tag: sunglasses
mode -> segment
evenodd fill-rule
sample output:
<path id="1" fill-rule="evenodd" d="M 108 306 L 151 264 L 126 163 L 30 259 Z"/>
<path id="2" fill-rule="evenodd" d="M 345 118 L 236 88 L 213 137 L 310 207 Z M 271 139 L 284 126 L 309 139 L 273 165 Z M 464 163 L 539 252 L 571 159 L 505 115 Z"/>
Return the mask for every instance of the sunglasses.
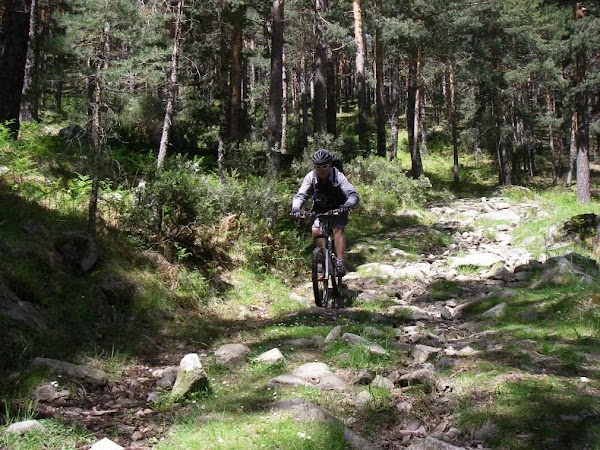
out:
<path id="1" fill-rule="evenodd" d="M 319 169 L 324 169 L 329 167 L 331 165 L 327 164 L 316 164 L 315 163 L 314 168 Z"/>

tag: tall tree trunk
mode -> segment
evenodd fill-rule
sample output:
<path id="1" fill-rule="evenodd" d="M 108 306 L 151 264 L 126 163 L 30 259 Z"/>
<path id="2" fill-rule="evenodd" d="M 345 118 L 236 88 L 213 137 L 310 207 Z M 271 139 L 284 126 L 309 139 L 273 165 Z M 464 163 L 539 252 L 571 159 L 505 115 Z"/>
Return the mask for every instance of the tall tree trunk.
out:
<path id="1" fill-rule="evenodd" d="M 356 46 L 356 81 L 358 104 L 358 126 L 357 128 L 361 150 L 368 150 L 367 121 L 368 114 L 367 111 L 368 106 L 366 94 L 366 49 L 364 40 L 363 21 L 363 15 L 362 11 L 361 0 L 353 0 L 354 30 L 354 34 Z"/>
<path id="2" fill-rule="evenodd" d="M 266 120 L 265 139 L 267 144 L 268 180 L 266 191 L 268 199 L 275 195 L 275 187 L 280 169 L 280 148 L 282 136 L 282 130 L 283 88 L 282 84 L 283 74 L 284 28 L 284 0 L 272 0 L 273 23 L 271 37 L 271 58 L 269 100 Z M 277 209 L 276 205 L 271 205 L 267 213 L 267 218 L 270 227 L 274 227 L 277 220 Z"/>
<path id="3" fill-rule="evenodd" d="M 302 143 L 306 142 L 310 132 L 309 127 L 309 110 L 308 85 L 306 63 L 305 55 L 302 53 L 301 60 L 301 72 L 300 76 L 301 92 L 302 114 Z"/>
<path id="4" fill-rule="evenodd" d="M 548 134 L 550 151 L 552 168 L 553 174 L 553 183 L 555 186 L 558 182 L 560 175 L 558 170 L 558 166 L 556 150 L 554 140 L 554 131 L 552 121 L 554 118 L 554 112 L 553 103 L 551 95 L 549 86 L 546 84 L 546 90 L 545 94 L 548 117 L 550 121 L 549 125 Z M 546 74 L 546 83 L 548 83 L 549 78 Z"/>
<path id="5" fill-rule="evenodd" d="M 297 127 L 300 121 L 299 102 L 298 89 L 299 83 L 299 79 L 297 69 L 293 69 L 291 72 L 292 76 L 291 84 L 292 92 L 292 109 L 293 113 L 294 123 Z"/>
<path id="6" fill-rule="evenodd" d="M 283 48 L 282 53 L 282 101 L 281 134 L 281 154 L 287 154 L 287 132 L 288 122 L 287 118 L 288 114 L 288 100 L 287 102 L 288 91 L 287 72 L 285 56 L 285 48 Z"/>
<path id="7" fill-rule="evenodd" d="M 101 122 L 100 112 L 102 104 L 102 98 L 105 85 L 104 73 L 108 67 L 109 41 L 110 23 L 105 22 L 97 49 L 96 55 L 93 65 L 94 72 L 92 76 L 92 97 L 88 110 L 91 114 L 90 119 L 91 122 L 90 127 L 93 151 L 91 168 L 92 172 L 92 184 L 88 212 L 88 233 L 93 239 L 97 233 L 97 208 L 99 189 L 100 156 L 103 149 L 105 140 Z"/>
<path id="8" fill-rule="evenodd" d="M 326 111 L 327 91 L 327 61 L 326 46 L 324 34 L 324 20 L 321 16 L 327 9 L 327 0 L 315 0 L 315 7 L 316 10 L 315 35 L 314 79 L 313 114 L 313 130 L 315 134 L 324 132 L 327 128 L 327 115 Z"/>
<path id="9" fill-rule="evenodd" d="M 454 61 L 452 58 L 449 63 L 449 88 L 450 100 L 449 104 L 451 133 L 452 137 L 453 155 L 453 169 L 454 183 L 459 184 L 459 164 L 457 122 L 457 109 L 456 100 L 455 77 L 455 66 Z"/>
<path id="10" fill-rule="evenodd" d="M 407 127 L 408 145 L 411 156 L 411 174 L 413 178 L 418 178 L 420 174 L 418 163 L 414 150 L 418 149 L 417 142 L 418 136 L 415 132 L 418 128 L 418 122 L 415 117 L 417 93 L 417 50 L 413 44 L 409 44 L 408 61 L 407 90 L 406 119 Z"/>
<path id="11" fill-rule="evenodd" d="M 241 104 L 242 102 L 241 90 L 242 86 L 242 61 L 243 39 L 243 21 L 246 7 L 243 5 L 232 11 L 232 23 L 233 27 L 232 34 L 231 69 L 230 74 L 230 88 L 231 92 L 230 97 L 231 101 L 230 120 L 230 143 L 237 148 L 239 144 Z"/>
<path id="12" fill-rule="evenodd" d="M 581 42 L 576 52 L 576 96 L 575 101 L 577 113 L 577 177 L 577 196 L 579 203 L 587 203 L 591 200 L 590 179 L 589 144 L 589 114 L 588 110 L 589 102 L 589 97 L 585 83 L 587 67 L 586 42 Z M 577 21 L 583 18 L 587 11 L 581 2 L 576 2 L 574 7 L 575 13 L 575 20 Z"/>
<path id="13" fill-rule="evenodd" d="M 413 178 L 416 179 L 422 175 L 423 171 L 421 156 L 419 149 L 418 140 L 420 125 L 419 121 L 420 109 L 420 104 L 421 64 L 421 52 L 420 47 L 413 47 L 409 59 L 414 60 L 409 63 L 409 82 L 411 83 L 412 97 L 409 93 L 409 103 L 407 107 L 407 119 L 408 117 L 408 110 L 411 110 L 412 127 L 411 134 L 409 137 L 411 157 L 411 173 Z M 411 74 L 410 66 L 414 67 Z"/>
<path id="14" fill-rule="evenodd" d="M 28 46 L 31 0 L 4 0 L 5 4 L 1 6 L 3 12 L 0 21 L 0 124 L 10 121 L 8 126 L 14 138 L 17 138 L 19 128 L 20 110 Z"/>
<path id="15" fill-rule="evenodd" d="M 385 108 L 383 95 L 384 85 L 383 60 L 383 47 L 381 26 L 378 24 L 376 28 L 375 57 L 376 83 L 376 107 L 377 139 L 377 156 L 385 156 L 386 152 Z M 376 6 L 378 12 L 381 12 L 381 0 L 377 0 Z"/>
<path id="16" fill-rule="evenodd" d="M 184 15 L 184 0 L 178 0 L 177 15 L 175 26 L 175 33 L 174 37 L 172 58 L 170 74 L 167 83 L 167 100 L 164 120 L 157 161 L 157 168 L 160 172 L 164 165 L 164 161 L 169 143 L 169 134 L 174 113 L 174 106 L 178 88 L 178 70 L 182 33 L 182 27 Z"/>
<path id="17" fill-rule="evenodd" d="M 578 115 L 575 111 L 572 116 L 571 125 L 570 139 L 569 154 L 569 167 L 566 179 L 567 186 L 571 186 L 576 165 L 578 144 L 577 143 Z"/>
<path id="18" fill-rule="evenodd" d="M 225 17 L 228 11 L 228 4 L 226 0 L 221 0 L 221 5 L 219 21 L 220 61 L 219 66 L 218 79 L 216 80 L 217 90 L 216 94 L 220 102 L 219 131 L 219 136 L 217 154 L 217 163 L 218 175 L 220 183 L 225 183 L 225 168 L 228 149 L 229 151 L 229 131 L 228 122 L 229 102 L 227 81 L 229 70 L 229 59 L 226 55 L 228 54 L 227 48 Z M 254 71 L 254 65 L 251 68 L 251 83 L 253 83 Z"/>
<path id="19" fill-rule="evenodd" d="M 419 122 L 420 124 L 421 140 L 420 151 L 423 156 L 427 156 L 428 151 L 427 144 L 427 132 L 426 119 L 425 96 L 424 90 L 422 87 L 419 89 L 420 95 Z"/>
<path id="20" fill-rule="evenodd" d="M 388 158 L 391 161 L 395 160 L 397 156 L 398 137 L 399 127 L 399 87 L 400 81 L 399 76 L 399 72 L 396 61 L 392 61 L 392 65 L 390 69 L 390 84 L 389 105 L 389 109 L 390 131 L 391 131 Z"/>
<path id="21" fill-rule="evenodd" d="M 269 163 L 269 174 L 271 179 L 275 179 L 279 175 L 280 155 L 280 150 L 282 127 L 282 106 L 283 100 L 282 96 L 283 90 L 282 85 L 283 63 L 284 21 L 284 0 L 273 0 L 273 16 L 271 56 L 270 84 L 269 93 L 269 101 L 266 122 L 266 129 L 267 155 Z"/>
<path id="22" fill-rule="evenodd" d="M 25 122 L 38 121 L 38 115 L 39 91 L 38 84 L 38 57 L 39 55 L 37 41 L 37 19 L 39 12 L 39 6 L 36 0 L 31 0 L 28 45 L 22 94 L 22 99 L 20 109 L 20 121 Z"/>
<path id="23" fill-rule="evenodd" d="M 336 89 L 336 79 L 335 74 L 336 66 L 330 45 L 328 45 L 326 55 L 327 53 L 327 104 L 326 108 L 327 120 L 327 132 L 337 137 L 337 126 L 336 119 L 337 112 Z"/>

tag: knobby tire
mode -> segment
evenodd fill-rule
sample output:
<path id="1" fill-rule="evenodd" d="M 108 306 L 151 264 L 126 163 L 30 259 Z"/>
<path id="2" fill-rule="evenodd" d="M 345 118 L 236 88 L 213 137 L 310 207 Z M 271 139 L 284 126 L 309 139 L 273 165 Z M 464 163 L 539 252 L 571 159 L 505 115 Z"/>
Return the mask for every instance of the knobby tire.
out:
<path id="1" fill-rule="evenodd" d="M 316 306 L 321 307 L 327 307 L 329 302 L 328 281 L 325 275 L 325 266 L 326 262 L 325 257 L 326 253 L 324 248 L 318 247 L 313 250 L 312 261 L 312 279 L 315 302 Z M 320 263 L 322 269 L 320 275 L 319 274 L 318 266 Z"/>

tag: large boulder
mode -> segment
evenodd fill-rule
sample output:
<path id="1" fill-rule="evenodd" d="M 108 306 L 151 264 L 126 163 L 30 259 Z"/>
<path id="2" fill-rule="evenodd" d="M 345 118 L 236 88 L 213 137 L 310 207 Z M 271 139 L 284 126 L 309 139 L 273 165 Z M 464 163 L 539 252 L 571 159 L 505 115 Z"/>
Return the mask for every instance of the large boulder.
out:
<path id="1" fill-rule="evenodd" d="M 85 365 L 77 365 L 61 361 L 48 358 L 43 358 L 37 357 L 32 362 L 32 366 L 43 367 L 53 372 L 64 376 L 75 381 L 81 382 L 85 384 L 90 384 L 96 386 L 105 386 L 108 382 L 108 375 L 104 371 Z"/>
<path id="2" fill-rule="evenodd" d="M 22 300 L 3 282 L 0 279 L 0 314 L 10 319 L 28 326 L 33 329 L 40 331 L 43 331 L 47 329 L 47 325 L 45 317 L 40 312 L 37 307 L 30 303 Z"/>
<path id="3" fill-rule="evenodd" d="M 74 233 L 66 233 L 57 237 L 55 241 L 55 248 L 61 256 L 66 266 L 73 272 L 77 274 L 82 274 L 87 272 L 97 263 L 99 256 L 99 250 L 95 241 L 89 235 Z"/>
<path id="4" fill-rule="evenodd" d="M 247 360 L 250 353 L 250 349 L 246 345 L 240 344 L 225 344 L 218 348 L 214 355 L 215 355 L 217 364 L 222 365 L 229 367 L 235 367 L 241 364 Z"/>
<path id="5" fill-rule="evenodd" d="M 174 401 L 184 397 L 189 393 L 204 389 L 208 387 L 208 379 L 198 355 L 194 353 L 187 355 L 181 360 L 176 380 L 171 393 L 171 397 Z"/>

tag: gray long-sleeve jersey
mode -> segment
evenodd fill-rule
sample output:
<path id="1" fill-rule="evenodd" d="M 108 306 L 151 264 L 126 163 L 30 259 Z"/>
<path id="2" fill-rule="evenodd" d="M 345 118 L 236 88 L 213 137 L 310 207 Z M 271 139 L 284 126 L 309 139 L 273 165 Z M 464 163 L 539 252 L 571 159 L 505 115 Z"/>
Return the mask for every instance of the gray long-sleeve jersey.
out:
<path id="1" fill-rule="evenodd" d="M 352 185 L 345 176 L 345 175 L 335 168 L 331 168 L 328 179 L 329 183 L 330 192 L 324 195 L 339 198 L 339 201 L 334 200 L 333 203 L 340 203 L 329 205 L 329 209 L 333 209 L 341 207 L 355 207 L 359 202 L 359 198 L 358 194 Z M 311 195 L 315 201 L 315 206 L 317 206 L 319 200 L 315 194 L 315 189 L 319 191 L 318 179 L 314 170 L 306 174 L 298 191 L 292 200 L 292 209 L 300 209 Z"/>

